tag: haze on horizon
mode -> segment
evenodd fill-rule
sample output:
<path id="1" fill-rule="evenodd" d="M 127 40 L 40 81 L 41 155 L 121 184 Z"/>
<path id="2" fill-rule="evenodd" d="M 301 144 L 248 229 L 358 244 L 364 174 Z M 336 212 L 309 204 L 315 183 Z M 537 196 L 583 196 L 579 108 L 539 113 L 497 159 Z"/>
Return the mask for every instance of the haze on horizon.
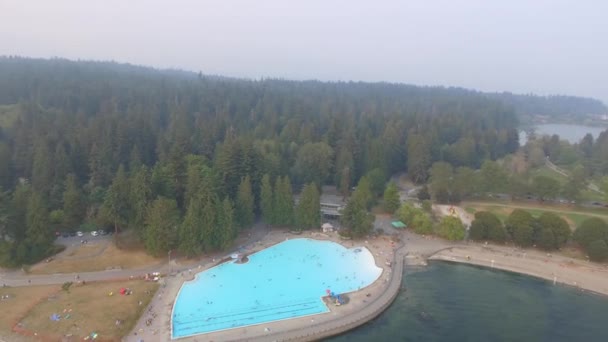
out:
<path id="1" fill-rule="evenodd" d="M 0 55 L 15 55 L 35 57 L 62 57 L 73 59 L 111 60 L 164 68 L 176 68 L 230 76 L 253 78 L 270 77 L 298 79 L 383 81 L 424 85 L 458 86 L 486 91 L 509 91 L 517 93 L 558 94 L 594 97 L 608 104 L 608 20 L 608 2 L 601 0 L 521 0 L 503 1 L 467 0 L 461 1 L 441 0 L 388 1 L 376 2 L 349 0 L 292 2 L 276 0 L 259 1 L 129 0 L 86 1 L 70 0 L 41 1 L 25 0 L 0 0 Z"/>

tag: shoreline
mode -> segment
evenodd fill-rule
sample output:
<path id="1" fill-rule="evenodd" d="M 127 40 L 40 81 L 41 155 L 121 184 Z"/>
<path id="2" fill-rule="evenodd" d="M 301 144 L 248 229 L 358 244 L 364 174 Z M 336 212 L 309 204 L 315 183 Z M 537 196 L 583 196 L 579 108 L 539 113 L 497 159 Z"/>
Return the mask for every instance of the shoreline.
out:
<path id="1" fill-rule="evenodd" d="M 438 251 L 426 259 L 432 261 L 440 261 L 466 264 L 504 271 L 542 279 L 555 284 L 564 285 L 608 297 L 608 266 L 587 262 L 580 261 L 559 255 L 545 254 L 532 250 L 520 250 L 499 246 L 492 246 L 466 245 L 464 246 L 456 246 Z"/>

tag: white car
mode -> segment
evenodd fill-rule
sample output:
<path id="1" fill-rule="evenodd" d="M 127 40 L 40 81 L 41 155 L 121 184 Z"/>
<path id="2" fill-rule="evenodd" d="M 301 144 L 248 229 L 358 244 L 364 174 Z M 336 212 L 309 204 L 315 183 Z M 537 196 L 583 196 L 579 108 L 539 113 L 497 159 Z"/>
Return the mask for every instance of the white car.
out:
<path id="1" fill-rule="evenodd" d="M 91 234 L 93 236 L 98 236 L 99 235 L 97 231 L 92 231 Z"/>
<path id="2" fill-rule="evenodd" d="M 84 235 L 83 232 L 79 231 L 76 233 L 78 237 L 82 237 Z"/>

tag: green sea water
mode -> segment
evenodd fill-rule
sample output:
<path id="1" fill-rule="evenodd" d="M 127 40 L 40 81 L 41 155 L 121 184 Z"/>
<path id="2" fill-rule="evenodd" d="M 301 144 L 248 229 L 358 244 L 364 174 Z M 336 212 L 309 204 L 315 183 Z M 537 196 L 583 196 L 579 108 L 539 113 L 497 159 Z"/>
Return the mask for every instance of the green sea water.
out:
<path id="1" fill-rule="evenodd" d="M 551 342 L 588 341 L 608 342 L 608 298 L 546 281 L 522 275 L 468 265 L 439 262 L 432 262 L 426 267 L 405 270 L 404 281 L 407 290 L 400 293 L 391 307 L 374 320 L 354 330 L 328 340 L 333 342 L 374 341 L 380 342 L 397 341 L 543 341 Z"/>

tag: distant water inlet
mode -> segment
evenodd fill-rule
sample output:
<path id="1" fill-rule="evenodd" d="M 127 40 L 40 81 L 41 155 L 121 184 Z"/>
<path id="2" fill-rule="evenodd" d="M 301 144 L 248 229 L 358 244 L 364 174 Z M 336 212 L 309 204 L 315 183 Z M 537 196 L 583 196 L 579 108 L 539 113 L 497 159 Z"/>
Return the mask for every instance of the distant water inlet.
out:
<path id="1" fill-rule="evenodd" d="M 177 338 L 322 313 L 329 311 L 321 299 L 328 291 L 338 294 L 356 291 L 368 286 L 380 277 L 382 269 L 377 267 L 370 251 L 365 246 L 348 249 L 339 244 L 333 242 L 308 239 L 291 239 L 248 256 L 249 262 L 243 263 L 227 262 L 198 274 L 193 281 L 184 283 L 176 299 L 172 315 L 172 338 Z"/>

